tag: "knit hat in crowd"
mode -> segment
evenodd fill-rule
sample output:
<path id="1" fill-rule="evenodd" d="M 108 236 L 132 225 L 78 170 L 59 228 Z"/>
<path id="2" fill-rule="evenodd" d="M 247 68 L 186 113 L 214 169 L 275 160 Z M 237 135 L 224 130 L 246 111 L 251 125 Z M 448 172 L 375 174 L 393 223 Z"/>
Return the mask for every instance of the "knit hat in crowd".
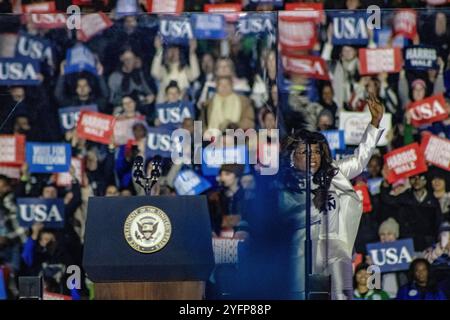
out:
<path id="1" fill-rule="evenodd" d="M 244 165 L 240 164 L 223 164 L 221 167 L 220 172 L 224 171 L 234 173 L 237 177 L 241 177 L 243 175 L 244 169 Z"/>
<path id="2" fill-rule="evenodd" d="M 426 82 L 423 80 L 419 78 L 420 79 L 416 79 L 412 82 L 411 87 L 412 88 L 413 88 L 418 85 L 420 85 L 424 88 L 426 89 L 427 87 Z"/>
<path id="3" fill-rule="evenodd" d="M 396 220 L 392 218 L 389 218 L 383 222 L 379 227 L 378 234 L 385 233 L 390 233 L 394 234 L 397 239 L 399 236 L 399 225 Z"/>

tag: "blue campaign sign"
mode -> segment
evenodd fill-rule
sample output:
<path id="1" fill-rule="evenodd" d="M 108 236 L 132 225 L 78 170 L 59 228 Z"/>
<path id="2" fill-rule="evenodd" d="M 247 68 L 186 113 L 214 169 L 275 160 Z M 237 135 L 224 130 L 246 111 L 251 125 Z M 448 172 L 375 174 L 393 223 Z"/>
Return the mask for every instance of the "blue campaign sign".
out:
<path id="1" fill-rule="evenodd" d="M 172 141 L 171 135 L 173 130 L 166 128 L 149 128 L 148 131 L 147 141 L 146 148 L 146 158 L 151 158 L 158 155 L 164 158 L 170 158 L 172 151 L 176 146 L 176 142 Z"/>
<path id="2" fill-rule="evenodd" d="M 437 61 L 438 56 L 436 47 L 418 45 L 416 46 L 410 46 L 404 49 L 404 68 L 411 70 L 419 70 L 438 69 L 439 67 Z"/>
<path id="3" fill-rule="evenodd" d="M 92 105 L 77 106 L 73 106 L 61 108 L 58 110 L 59 114 L 60 125 L 63 132 L 65 132 L 71 130 L 75 128 L 78 120 L 79 119 L 79 115 L 82 110 L 87 110 L 97 112 L 98 108 L 96 104 L 90 104 Z"/>
<path id="4" fill-rule="evenodd" d="M 211 185 L 208 180 L 207 180 L 190 169 L 185 169 L 180 171 L 176 177 L 175 177 L 173 185 L 178 195 L 196 195 L 200 194 L 211 187 Z"/>
<path id="5" fill-rule="evenodd" d="M 390 41 L 392 34 L 392 29 L 390 28 L 381 28 L 379 29 L 374 29 L 374 40 L 377 45 L 378 48 L 390 47 L 389 41 Z M 394 47 L 402 48 L 406 45 L 407 41 L 405 37 L 401 35 L 396 35 L 398 36 L 395 36 L 392 43 L 392 47 L 396 48 Z"/>
<path id="6" fill-rule="evenodd" d="M 191 17 L 191 23 L 193 30 L 194 35 L 196 39 L 207 39 L 218 40 L 223 39 L 227 37 L 226 24 L 225 17 L 220 14 L 193 14 Z"/>
<path id="7" fill-rule="evenodd" d="M 195 119 L 195 111 L 193 103 L 185 101 L 180 101 L 173 103 L 167 103 L 157 104 L 156 107 L 157 116 L 162 126 L 166 127 L 170 129 L 179 128 L 185 118 L 190 118 Z"/>
<path id="8" fill-rule="evenodd" d="M 33 36 L 27 33 L 19 32 L 18 35 L 15 51 L 15 57 L 25 57 L 42 61 L 46 61 L 48 65 L 53 65 L 53 55 L 51 43 L 47 40 L 43 38 Z"/>
<path id="9" fill-rule="evenodd" d="M 230 164 L 235 163 L 244 165 L 244 174 L 250 173 L 249 155 L 245 146 L 241 145 L 242 146 L 230 147 L 224 147 L 212 148 L 208 146 L 203 149 L 202 166 L 202 174 L 205 176 L 216 176 L 219 174 L 220 168 L 223 164 Z"/>
<path id="10" fill-rule="evenodd" d="M 59 198 L 55 199 L 31 198 L 18 198 L 17 201 L 19 224 L 23 227 L 31 227 L 34 223 L 39 222 L 43 223 L 48 228 L 64 228 L 65 209 L 64 200 Z"/>
<path id="11" fill-rule="evenodd" d="M 332 20 L 333 26 L 333 32 L 332 43 L 335 45 L 367 45 L 369 40 L 368 29 L 366 23 L 367 19 L 367 15 L 365 12 L 353 11 L 341 11 L 339 12 L 331 13 Z"/>
<path id="12" fill-rule="evenodd" d="M 321 131 L 321 132 L 325 137 L 327 140 L 330 147 L 332 153 L 333 158 L 336 150 L 340 150 L 345 149 L 344 132 L 343 130 L 329 130 L 325 131 Z"/>
<path id="13" fill-rule="evenodd" d="M 275 19 L 273 14 L 255 14 L 249 13 L 244 16 L 241 16 L 238 21 L 237 28 L 238 33 L 243 35 L 276 34 L 275 25 Z"/>
<path id="14" fill-rule="evenodd" d="M 414 249 L 413 240 L 410 238 L 404 239 L 393 242 L 376 243 L 368 244 L 366 245 L 367 251 L 371 258 L 374 264 L 380 267 L 381 272 L 391 272 L 396 271 L 407 270 L 414 256 Z"/>
<path id="15" fill-rule="evenodd" d="M 26 161 L 29 166 L 29 171 L 32 173 L 48 173 L 69 172 L 71 161 L 71 148 L 70 144 L 64 143 L 38 143 L 26 142 Z"/>
<path id="16" fill-rule="evenodd" d="M 28 58 L 20 57 L 14 58 L 0 58 L 0 86 L 23 85 L 39 85 L 40 83 L 39 77 L 40 69 L 40 60 Z"/>
<path id="17" fill-rule="evenodd" d="M 161 17 L 159 21 L 159 32 L 162 37 L 165 44 L 179 45 L 183 45 L 187 46 L 189 44 L 189 40 L 194 38 L 192 28 L 189 17 L 183 17 L 167 16 L 165 17 Z"/>
<path id="18" fill-rule="evenodd" d="M 5 284 L 5 277 L 3 271 L 3 269 L 0 265 L 0 300 L 5 300 L 7 299 L 6 288 L 7 286 Z"/>
<path id="19" fill-rule="evenodd" d="M 95 75 L 98 75 L 96 67 L 96 59 L 93 53 L 85 46 L 79 43 L 72 48 L 68 49 L 66 56 L 66 61 L 64 69 L 65 74 L 75 73 L 85 71 Z"/>
<path id="20" fill-rule="evenodd" d="M 276 7 L 282 7 L 284 3 L 284 0 L 250 0 L 250 3 L 258 5 L 259 4 L 271 4 L 275 6 Z"/>

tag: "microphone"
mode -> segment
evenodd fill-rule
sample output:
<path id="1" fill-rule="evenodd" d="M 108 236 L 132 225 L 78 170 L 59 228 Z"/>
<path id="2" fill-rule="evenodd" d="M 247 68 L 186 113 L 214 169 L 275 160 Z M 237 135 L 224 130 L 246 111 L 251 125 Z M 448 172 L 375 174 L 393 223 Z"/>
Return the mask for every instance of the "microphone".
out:
<path id="1" fill-rule="evenodd" d="M 142 156 L 137 156 L 134 161 L 133 164 L 134 171 L 133 174 L 134 179 L 135 177 L 135 182 L 142 187 L 144 187 L 141 181 L 141 179 L 144 179 L 143 164 L 144 160 Z"/>

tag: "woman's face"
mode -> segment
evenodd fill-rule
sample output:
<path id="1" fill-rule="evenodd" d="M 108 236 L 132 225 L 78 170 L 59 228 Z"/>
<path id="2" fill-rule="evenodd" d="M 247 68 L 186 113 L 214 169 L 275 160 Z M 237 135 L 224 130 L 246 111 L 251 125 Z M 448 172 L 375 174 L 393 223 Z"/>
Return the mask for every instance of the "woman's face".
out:
<path id="1" fill-rule="evenodd" d="M 167 91 L 167 101 L 168 103 L 172 103 L 176 102 L 180 100 L 180 92 L 178 88 L 174 87 L 170 87 Z"/>
<path id="2" fill-rule="evenodd" d="M 45 248 L 55 241 L 55 237 L 53 233 L 47 232 L 43 232 L 40 237 L 39 244 L 41 247 Z"/>
<path id="3" fill-rule="evenodd" d="M 441 178 L 437 177 L 435 177 L 432 181 L 432 185 L 433 191 L 445 191 L 446 186 L 445 184 L 445 180 Z"/>
<path id="4" fill-rule="evenodd" d="M 217 61 L 216 66 L 216 75 L 217 77 L 228 76 L 232 76 L 232 72 L 230 64 L 230 61 L 226 59 L 221 59 Z"/>
<path id="5" fill-rule="evenodd" d="M 415 101 L 419 101 L 424 99 L 425 97 L 425 88 L 421 85 L 415 85 L 413 89 L 413 100 Z"/>
<path id="6" fill-rule="evenodd" d="M 296 169 L 306 172 L 306 144 L 300 144 L 295 150 L 293 155 L 294 165 Z M 311 171 L 314 175 L 320 168 L 321 162 L 321 152 L 319 144 L 311 144 Z"/>
<path id="7" fill-rule="evenodd" d="M 228 80 L 230 79 L 220 79 L 217 84 L 217 93 L 221 96 L 226 96 L 230 95 L 233 91 L 233 88 L 231 82 Z"/>
<path id="8" fill-rule="evenodd" d="M 371 79 L 368 82 L 367 87 L 367 91 L 368 93 L 373 95 L 378 96 L 379 92 L 379 86 L 377 82 Z"/>
<path id="9" fill-rule="evenodd" d="M 124 110 L 125 113 L 134 113 L 136 109 L 136 104 L 134 100 L 129 97 L 124 97 L 122 100 L 122 106 Z"/>
<path id="10" fill-rule="evenodd" d="M 367 285 L 367 281 L 369 276 L 367 270 L 365 269 L 361 269 L 356 273 L 355 278 L 357 285 L 361 286 L 365 286 Z"/>
<path id="11" fill-rule="evenodd" d="M 144 138 L 145 138 L 147 133 L 145 127 L 142 125 L 136 125 L 133 129 L 133 134 L 136 140 L 138 140 L 138 141 Z"/>
<path id="12" fill-rule="evenodd" d="M 397 240 L 397 239 L 394 233 L 390 231 L 384 231 L 379 233 L 380 242 L 384 243 L 387 242 L 393 242 Z"/>
<path id="13" fill-rule="evenodd" d="M 342 59 L 345 61 L 350 61 L 356 58 L 356 51 L 353 47 L 347 46 L 343 46 L 342 51 Z"/>
<path id="14" fill-rule="evenodd" d="M 124 68 L 129 71 L 133 70 L 136 64 L 136 57 L 132 51 L 128 50 L 121 55 L 120 60 L 122 63 Z"/>
<path id="15" fill-rule="evenodd" d="M 415 266 L 414 273 L 414 277 L 418 284 L 426 285 L 428 281 L 428 271 L 427 266 L 423 263 L 419 263 Z"/>

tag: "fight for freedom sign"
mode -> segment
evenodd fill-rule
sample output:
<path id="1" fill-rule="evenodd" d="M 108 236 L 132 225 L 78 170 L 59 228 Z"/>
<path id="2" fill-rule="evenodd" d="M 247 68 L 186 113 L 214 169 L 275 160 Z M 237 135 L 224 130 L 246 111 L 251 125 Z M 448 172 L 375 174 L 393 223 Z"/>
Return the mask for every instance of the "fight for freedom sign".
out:
<path id="1" fill-rule="evenodd" d="M 0 164 L 5 165 L 16 166 L 20 166 L 25 160 L 25 136 L 17 134 L 15 135 L 0 135 Z"/>
<path id="2" fill-rule="evenodd" d="M 28 142 L 26 145 L 26 160 L 29 166 L 29 173 L 47 173 L 66 172 L 70 170 L 71 148 L 70 144 L 64 143 L 34 143 Z"/>
<path id="3" fill-rule="evenodd" d="M 387 182 L 391 184 L 400 179 L 405 178 L 419 174 L 427 171 L 427 167 L 424 156 L 420 148 L 418 143 L 413 143 L 408 145 L 394 150 L 384 155 L 384 161 L 388 169 Z"/>
<path id="4" fill-rule="evenodd" d="M 421 143 L 421 148 L 427 162 L 431 163 L 436 166 L 448 171 L 450 171 L 450 140 L 429 134 L 423 136 Z"/>
<path id="5" fill-rule="evenodd" d="M 419 101 L 413 102 L 407 107 L 407 112 L 408 112 L 413 126 L 418 127 L 425 125 L 431 124 L 431 123 L 444 120 L 448 118 L 448 113 L 446 107 L 446 103 L 443 94 L 439 94 Z"/>
<path id="6" fill-rule="evenodd" d="M 31 198 L 18 198 L 17 201 L 19 225 L 27 228 L 38 222 L 43 223 L 45 227 L 50 228 L 60 229 L 64 227 L 64 220 L 65 216 L 64 207 L 64 199 L 53 199 Z"/>
<path id="7" fill-rule="evenodd" d="M 376 243 L 366 244 L 367 251 L 372 260 L 375 265 L 379 266 L 382 273 L 400 271 L 409 269 L 410 264 L 413 260 L 415 251 L 414 250 L 413 240 L 410 238 L 391 242 Z"/>
<path id="8" fill-rule="evenodd" d="M 393 73 L 397 73 L 401 71 L 402 67 L 402 56 L 400 48 L 384 48 L 370 49 L 363 48 L 359 49 L 360 73 L 362 75 L 366 75 L 377 74 L 382 72 Z"/>
<path id="9" fill-rule="evenodd" d="M 115 122 L 115 117 L 113 116 L 101 113 L 83 110 L 81 111 L 77 125 L 77 133 L 78 137 L 97 142 L 104 144 L 109 144 L 111 141 L 111 136 L 112 138 Z"/>

